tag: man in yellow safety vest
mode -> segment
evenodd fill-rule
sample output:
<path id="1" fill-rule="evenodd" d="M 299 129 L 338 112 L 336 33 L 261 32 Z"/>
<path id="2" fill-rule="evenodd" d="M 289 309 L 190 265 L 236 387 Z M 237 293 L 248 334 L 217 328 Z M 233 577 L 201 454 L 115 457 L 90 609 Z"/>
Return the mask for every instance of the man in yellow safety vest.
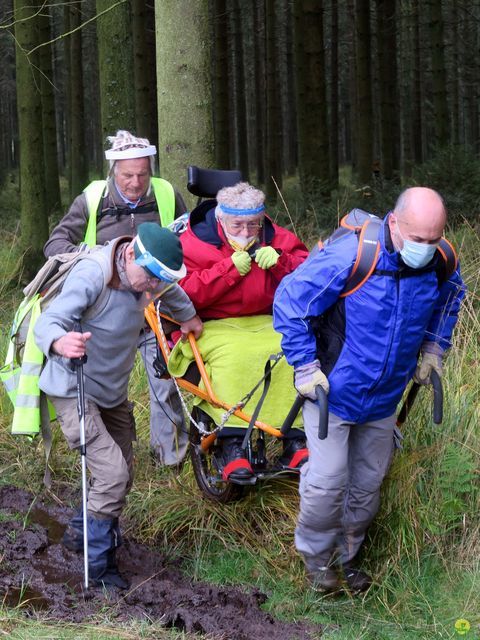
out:
<path id="1" fill-rule="evenodd" d="M 153 177 L 155 164 L 156 147 L 146 139 L 137 137 L 127 131 L 119 130 L 116 135 L 107 137 L 112 147 L 104 152 L 110 166 L 107 179 L 93 181 L 73 202 L 68 212 L 52 232 L 44 248 L 45 257 L 75 251 L 82 241 L 90 246 L 101 245 L 117 237 L 125 235 L 134 236 L 139 225 L 145 222 L 155 222 L 165 228 L 187 210 L 180 194 L 165 180 Z M 150 393 L 150 441 L 153 455 L 161 465 L 179 465 L 185 454 L 188 440 L 181 404 L 172 381 L 156 378 L 153 363 L 156 357 L 156 341 L 154 335 L 146 325 L 140 334 L 138 344 L 146 369 Z"/>

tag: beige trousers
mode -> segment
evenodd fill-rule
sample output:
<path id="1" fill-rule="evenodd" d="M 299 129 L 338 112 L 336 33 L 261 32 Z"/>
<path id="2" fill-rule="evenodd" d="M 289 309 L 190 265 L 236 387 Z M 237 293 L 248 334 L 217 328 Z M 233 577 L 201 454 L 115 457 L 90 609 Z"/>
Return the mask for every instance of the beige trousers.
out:
<path id="1" fill-rule="evenodd" d="M 85 434 L 87 467 L 90 473 L 88 496 L 88 512 L 96 517 L 105 518 L 117 518 L 125 505 L 126 497 L 133 483 L 133 452 L 132 443 L 135 439 L 135 425 L 133 415 L 132 404 L 126 400 L 118 406 L 108 409 L 97 406 L 93 401 L 85 399 Z M 68 398 L 50 397 L 56 411 L 61 428 L 70 448 L 74 449 L 80 447 L 80 429 L 76 398 Z"/>

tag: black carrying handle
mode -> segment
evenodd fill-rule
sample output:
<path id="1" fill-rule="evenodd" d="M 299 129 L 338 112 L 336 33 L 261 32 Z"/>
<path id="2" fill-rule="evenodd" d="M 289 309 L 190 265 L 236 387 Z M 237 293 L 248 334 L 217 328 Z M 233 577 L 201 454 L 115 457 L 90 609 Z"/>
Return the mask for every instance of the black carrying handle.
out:
<path id="1" fill-rule="evenodd" d="M 410 388 L 406 398 L 397 417 L 397 426 L 401 426 L 405 421 L 415 400 L 421 385 L 417 382 L 413 382 Z"/>
<path id="2" fill-rule="evenodd" d="M 435 370 L 432 370 L 430 376 L 430 381 L 433 387 L 434 398 L 433 399 L 433 420 L 434 424 L 441 424 L 443 419 L 443 388 L 440 376 Z"/>
<path id="3" fill-rule="evenodd" d="M 443 419 L 443 388 L 441 379 L 438 373 L 434 370 L 432 370 L 430 376 L 430 383 L 433 388 L 433 420 L 434 424 L 441 424 Z M 418 382 L 413 382 L 408 393 L 405 401 L 402 406 L 397 418 L 397 426 L 401 426 L 405 421 L 421 386 Z"/>
<path id="4" fill-rule="evenodd" d="M 305 397 L 299 394 L 298 393 L 288 413 L 280 430 L 282 435 L 286 435 L 290 430 L 297 416 L 305 401 Z"/>
<path id="5" fill-rule="evenodd" d="M 318 438 L 322 440 L 326 439 L 328 435 L 328 400 L 327 395 L 323 388 L 318 384 L 315 389 L 316 393 L 317 402 L 319 409 L 319 415 Z"/>

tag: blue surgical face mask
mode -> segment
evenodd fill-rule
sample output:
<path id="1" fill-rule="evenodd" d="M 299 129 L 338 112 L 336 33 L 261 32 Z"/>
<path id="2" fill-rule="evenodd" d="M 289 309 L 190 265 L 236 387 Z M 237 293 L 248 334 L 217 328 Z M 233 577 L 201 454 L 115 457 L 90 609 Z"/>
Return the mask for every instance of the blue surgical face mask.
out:
<path id="1" fill-rule="evenodd" d="M 405 264 L 411 268 L 418 269 L 427 265 L 432 259 L 437 248 L 438 244 L 430 244 L 415 242 L 404 238 L 400 231 L 399 226 L 397 221 L 397 230 L 403 242 L 403 247 L 399 252 Z"/>

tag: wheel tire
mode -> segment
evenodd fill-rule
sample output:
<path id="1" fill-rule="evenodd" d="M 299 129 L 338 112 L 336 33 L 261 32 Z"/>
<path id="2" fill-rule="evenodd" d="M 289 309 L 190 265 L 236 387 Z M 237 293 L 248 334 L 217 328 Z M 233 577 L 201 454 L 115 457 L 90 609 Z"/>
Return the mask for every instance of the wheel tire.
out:
<path id="1" fill-rule="evenodd" d="M 213 459 L 213 446 L 208 451 L 204 452 L 200 450 L 201 435 L 194 423 L 190 421 L 189 433 L 190 449 L 190 453 L 194 474 L 197 484 L 204 496 L 213 501 L 220 503 L 227 503 L 239 499 L 243 493 L 243 487 L 229 482 L 224 482 L 218 479 L 218 472 Z M 192 417 L 197 422 L 202 422 L 208 430 L 213 430 L 216 426 L 211 417 L 207 414 L 195 406 L 192 411 Z"/>

